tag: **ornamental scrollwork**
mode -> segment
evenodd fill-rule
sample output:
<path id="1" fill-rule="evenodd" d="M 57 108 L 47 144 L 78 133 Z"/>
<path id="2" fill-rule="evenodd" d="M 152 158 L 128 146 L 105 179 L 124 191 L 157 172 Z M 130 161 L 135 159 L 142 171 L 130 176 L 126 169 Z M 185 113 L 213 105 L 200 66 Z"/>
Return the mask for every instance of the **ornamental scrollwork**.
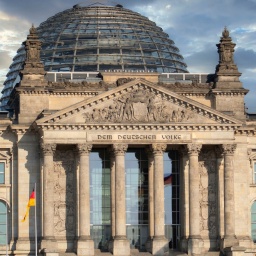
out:
<path id="1" fill-rule="evenodd" d="M 166 150 L 167 146 L 166 144 L 152 144 L 151 146 L 153 154 L 161 154 Z"/>
<path id="2" fill-rule="evenodd" d="M 41 147 L 44 154 L 45 155 L 53 155 L 56 149 L 56 144 L 52 143 L 53 144 L 48 144 L 48 143 L 46 144 L 42 144 Z"/>
<path id="3" fill-rule="evenodd" d="M 115 155 L 120 154 L 125 154 L 126 150 L 127 152 L 128 145 L 126 144 L 113 144 L 112 147 L 113 151 Z"/>
<path id="4" fill-rule="evenodd" d="M 235 144 L 224 144 L 222 145 L 223 149 L 223 153 L 225 154 L 234 155 L 237 145 Z"/>
<path id="5" fill-rule="evenodd" d="M 188 144 L 186 145 L 188 153 L 189 154 L 199 154 L 202 147 L 203 146 L 199 144 L 195 144 L 191 143 L 193 144 Z"/>
<path id="6" fill-rule="evenodd" d="M 80 155 L 85 154 L 89 154 L 92 148 L 92 145 L 90 144 L 77 144 L 77 148 Z"/>

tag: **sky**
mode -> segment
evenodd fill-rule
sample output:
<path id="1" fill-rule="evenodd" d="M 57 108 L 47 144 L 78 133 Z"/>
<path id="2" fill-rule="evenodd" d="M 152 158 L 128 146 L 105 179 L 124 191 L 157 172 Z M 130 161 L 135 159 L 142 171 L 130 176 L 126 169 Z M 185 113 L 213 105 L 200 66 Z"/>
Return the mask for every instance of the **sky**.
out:
<path id="1" fill-rule="evenodd" d="M 190 73 L 214 73 L 216 65 L 218 64 L 218 56 L 216 44 L 219 43 L 222 32 L 225 26 L 227 27 L 234 43 L 236 44 L 234 56 L 234 60 L 242 74 L 240 80 L 243 84 L 244 88 L 250 90 L 245 99 L 247 112 L 256 114 L 256 18 L 255 14 L 256 10 L 256 0 L 144 0 L 126 0 L 106 1 L 100 0 L 79 2 L 81 1 L 77 0 L 0 0 L 0 87 L 2 87 L 4 81 L 13 57 L 23 41 L 24 41 L 32 24 L 38 26 L 49 17 L 68 8 L 72 8 L 73 5 L 80 3 L 86 5 L 97 2 L 114 4 L 121 4 L 126 8 L 139 13 L 147 17 L 163 29 L 175 43 L 183 57 Z"/>

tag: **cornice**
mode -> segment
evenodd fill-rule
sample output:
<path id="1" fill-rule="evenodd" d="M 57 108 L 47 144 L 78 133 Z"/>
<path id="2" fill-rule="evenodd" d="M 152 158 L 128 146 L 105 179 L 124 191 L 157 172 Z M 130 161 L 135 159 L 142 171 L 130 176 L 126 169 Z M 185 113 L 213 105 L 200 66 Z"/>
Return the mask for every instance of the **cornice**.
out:
<path id="1" fill-rule="evenodd" d="M 55 95 L 59 96 L 63 96 L 68 95 L 66 96 L 73 95 L 83 95 L 95 96 L 103 92 L 93 91 L 56 91 L 38 90 L 21 90 L 19 89 L 18 91 L 21 96 L 21 94 L 26 95 L 46 95 L 51 96 Z"/>
<path id="2" fill-rule="evenodd" d="M 240 127 L 242 128 L 238 128 L 235 132 L 235 135 L 251 136 L 256 136 L 256 130 L 255 128 L 251 128 L 251 127 L 246 128 Z"/>
<path id="3" fill-rule="evenodd" d="M 226 89 L 228 90 L 222 89 L 223 90 L 217 89 L 212 89 L 211 92 L 212 93 L 215 95 L 222 96 L 242 96 L 246 95 L 249 91 L 249 90 L 243 88 L 241 89 Z"/>
<path id="4" fill-rule="evenodd" d="M 110 130 L 117 131 L 234 131 L 241 127 L 237 124 L 220 125 L 216 124 L 204 124 L 200 125 L 190 124 L 75 124 L 77 125 L 69 124 L 37 124 L 38 128 L 43 130 L 60 131 L 77 131 L 82 130 L 80 131 L 88 130 L 86 131 L 95 130 L 99 130 L 106 131 Z"/>

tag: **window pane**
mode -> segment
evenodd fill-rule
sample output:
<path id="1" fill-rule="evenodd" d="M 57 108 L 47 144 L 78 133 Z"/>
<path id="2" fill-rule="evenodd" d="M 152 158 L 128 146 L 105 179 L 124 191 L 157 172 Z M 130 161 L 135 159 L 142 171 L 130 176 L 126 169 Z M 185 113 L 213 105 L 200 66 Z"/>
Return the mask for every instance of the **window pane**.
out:
<path id="1" fill-rule="evenodd" d="M 0 184 L 6 183 L 5 182 L 5 164 L 2 162 L 0 162 Z"/>
<path id="2" fill-rule="evenodd" d="M 0 245 L 5 245 L 6 243 L 6 204 L 4 202 L 0 201 Z"/>

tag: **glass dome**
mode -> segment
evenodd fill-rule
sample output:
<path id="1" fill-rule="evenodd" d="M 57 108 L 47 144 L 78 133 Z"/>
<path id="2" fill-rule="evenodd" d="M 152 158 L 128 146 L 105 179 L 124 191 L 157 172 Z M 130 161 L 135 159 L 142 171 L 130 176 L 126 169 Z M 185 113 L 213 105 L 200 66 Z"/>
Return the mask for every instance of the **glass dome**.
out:
<path id="1" fill-rule="evenodd" d="M 139 14 L 124 8 L 120 5 L 114 6 L 87 6 L 75 5 L 73 8 L 59 13 L 49 18 L 37 28 L 39 36 L 42 41 L 42 57 L 47 71 L 91 71 L 114 70 L 138 70 L 160 72 L 158 73 L 167 72 L 171 73 L 176 72 L 187 72 L 186 65 L 183 61 L 183 57 L 179 54 L 179 50 L 163 31 L 163 30 L 147 18 Z"/>
<path id="2" fill-rule="evenodd" d="M 186 65 L 178 49 L 173 42 L 163 30 L 147 18 L 133 11 L 126 9 L 121 5 L 111 6 L 106 6 L 98 3 L 87 6 L 78 4 L 47 19 L 45 22 L 41 23 L 37 29 L 39 37 L 42 42 L 41 59 L 44 63 L 46 71 L 61 72 L 65 71 L 74 72 L 81 72 L 113 70 L 140 71 L 166 73 L 187 73 Z M 11 65 L 4 85 L 3 94 L 0 101 L 2 107 L 6 105 L 13 87 L 19 80 L 19 73 L 22 67 L 25 57 L 25 51 L 23 45 L 18 51 Z"/>

